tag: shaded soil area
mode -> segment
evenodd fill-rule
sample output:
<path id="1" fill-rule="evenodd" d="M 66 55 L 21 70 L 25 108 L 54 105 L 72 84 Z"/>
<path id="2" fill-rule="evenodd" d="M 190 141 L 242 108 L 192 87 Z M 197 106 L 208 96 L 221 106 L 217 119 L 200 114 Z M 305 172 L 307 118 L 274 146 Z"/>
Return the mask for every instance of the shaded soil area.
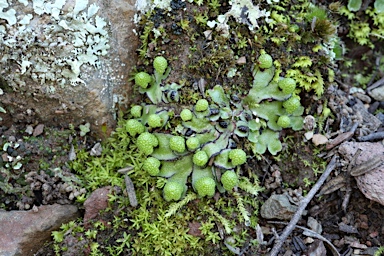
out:
<path id="1" fill-rule="evenodd" d="M 78 192 L 77 196 L 85 193 L 83 185 L 75 176 L 68 164 L 70 160 L 76 158 L 75 150 L 86 149 L 91 149 L 96 141 L 91 137 L 81 137 L 79 128 L 68 129 L 53 127 L 47 127 L 42 124 L 33 125 L 32 124 L 15 124 L 10 127 L 2 126 L 1 131 L 0 143 L 2 147 L 0 163 L 0 203 L 2 208 L 6 210 L 27 210 L 31 209 L 33 205 L 49 204 L 58 203 L 63 204 L 74 203 L 73 199 L 74 197 L 73 193 L 64 187 L 71 186 Z"/>

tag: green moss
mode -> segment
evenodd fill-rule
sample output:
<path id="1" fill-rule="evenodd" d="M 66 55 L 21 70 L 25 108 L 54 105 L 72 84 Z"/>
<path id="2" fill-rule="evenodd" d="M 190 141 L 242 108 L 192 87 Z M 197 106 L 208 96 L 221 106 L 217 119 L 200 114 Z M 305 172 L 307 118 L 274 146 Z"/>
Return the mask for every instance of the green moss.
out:
<path id="1" fill-rule="evenodd" d="M 214 29 L 207 32 L 207 21 L 218 21 L 218 14 L 225 13 L 230 6 L 222 6 L 216 1 L 186 3 L 188 8 L 170 11 L 154 9 L 142 18 L 139 31 L 141 42 L 139 53 L 141 60 L 139 70 L 151 74 L 152 80 L 147 88 L 137 88 L 144 98 L 140 111 L 133 111 L 135 117 L 125 116 L 120 117 L 117 129 L 103 145 L 103 154 L 99 157 L 92 157 L 84 152 L 79 152 L 77 160 L 72 163 L 72 167 L 80 176 L 89 192 L 100 186 L 111 185 L 124 188 L 124 177 L 118 170 L 129 167 L 127 173 L 133 181 L 139 205 L 136 209 L 131 207 L 126 196 L 117 193 L 110 195 L 110 208 L 102 215 L 111 226 L 105 229 L 114 233 L 113 237 L 105 238 L 98 227 L 96 237 L 90 235 L 88 245 L 98 251 L 119 254 L 160 255 L 174 255 L 182 252 L 187 255 L 208 255 L 218 251 L 224 255 L 231 253 L 220 236 L 216 224 L 220 223 L 235 240 L 229 244 L 234 248 L 241 248 L 247 240 L 256 248 L 257 244 L 248 227 L 257 225 L 258 202 L 256 196 L 261 190 L 255 173 L 244 166 L 234 166 L 229 156 L 236 137 L 238 148 L 252 158 L 267 154 L 276 155 L 284 149 L 278 135 L 283 128 L 277 124 L 280 116 L 287 116 L 291 122 L 282 126 L 296 130 L 301 130 L 304 109 L 301 105 L 288 114 L 282 103 L 295 95 L 307 92 L 321 95 L 328 84 L 324 78 L 328 73 L 326 66 L 332 61 L 327 57 L 322 43 L 334 34 L 333 24 L 322 8 L 309 8 L 309 3 L 303 0 L 295 6 L 286 1 L 269 6 L 260 2 L 261 9 L 272 8 L 274 21 L 263 20 L 251 34 L 247 25 L 230 18 L 227 23 L 230 33 Z M 142 124 L 147 132 L 154 135 L 158 141 L 152 152 L 143 152 L 138 149 L 137 139 L 126 132 L 124 125 L 129 118 L 133 118 Z M 229 170 L 238 175 L 237 192 L 225 191 L 220 182 L 220 175 Z M 186 142 L 190 136 L 198 140 L 197 148 L 188 146 L 188 150 L 171 150 L 170 139 L 177 136 Z M 176 202 L 167 202 L 164 198 L 164 190 L 169 182 L 179 182 L 185 190 L 168 200 L 181 199 Z M 143 166 L 147 154 L 161 162 L 158 177 L 150 177 Z M 197 196 L 192 187 L 202 178 L 207 178 L 215 189 L 203 194 L 216 199 Z M 151 63 L 159 55 L 166 57 L 169 67 L 164 73 L 153 70 Z M 294 78 L 298 86 L 288 89 L 280 88 L 278 83 L 282 76 Z M 149 115 L 158 114 L 162 120 L 162 126 L 148 125 Z M 258 57 L 266 52 L 270 53 L 267 66 L 258 67 Z M 196 152 L 206 152 L 206 159 L 198 164 L 194 163 L 193 156 Z M 203 108 L 192 108 L 201 98 L 206 103 Z M 171 56 L 177 52 L 186 53 L 182 56 Z M 315 29 L 310 28 L 314 19 L 319 21 L 314 23 Z M 190 109 L 187 115 L 183 109 Z"/>

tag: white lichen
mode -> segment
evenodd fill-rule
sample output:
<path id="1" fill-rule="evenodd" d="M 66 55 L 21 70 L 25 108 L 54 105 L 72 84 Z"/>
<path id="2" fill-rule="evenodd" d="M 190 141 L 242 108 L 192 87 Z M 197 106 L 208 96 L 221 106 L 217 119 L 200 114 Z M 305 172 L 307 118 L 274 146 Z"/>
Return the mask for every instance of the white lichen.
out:
<path id="1" fill-rule="evenodd" d="M 86 84 L 85 79 L 87 78 L 82 72 L 82 68 L 92 69 L 99 68 L 101 64 L 100 58 L 108 53 L 109 45 L 109 38 L 106 21 L 98 15 L 99 7 L 95 4 L 88 5 L 88 0 L 77 0 L 72 8 L 63 9 L 68 0 L 18 0 L 19 3 L 9 0 L 1 0 L 0 5 L 0 20 L 5 20 L 0 27 L 0 75 L 16 90 L 20 87 L 25 85 L 24 78 L 29 77 L 34 81 L 40 83 L 46 92 L 52 92 L 54 86 Z"/>
<path id="2" fill-rule="evenodd" d="M 229 2 L 232 7 L 229 11 L 222 15 L 218 15 L 217 20 L 212 20 L 207 22 L 207 25 L 211 28 L 216 27 L 216 30 L 220 32 L 223 36 L 229 36 L 230 27 L 227 23 L 231 15 L 238 23 L 244 24 L 249 26 L 248 27 L 251 31 L 259 27 L 257 20 L 261 18 L 265 18 L 266 22 L 270 22 L 269 15 L 270 17 L 270 12 L 265 10 L 260 10 L 259 5 L 253 5 L 252 0 L 233 0 Z"/>
<path id="3" fill-rule="evenodd" d="M 18 0 L 18 2 L 19 2 L 25 6 L 29 5 L 28 4 L 28 0 Z"/>
<path id="4" fill-rule="evenodd" d="M 230 10 L 224 15 L 229 16 L 231 16 L 235 18 L 237 22 L 246 24 L 248 25 L 250 30 L 252 30 L 259 27 L 257 21 L 258 19 L 263 17 L 267 18 L 270 16 L 270 12 L 269 12 L 265 10 L 260 10 L 259 6 L 258 5 L 254 6 L 251 0 L 234 0 L 230 2 L 232 6 Z"/>
<path id="5" fill-rule="evenodd" d="M 86 7 L 87 9 L 88 1 L 89 0 L 85 0 L 81 1 L 76 1 L 75 8 L 74 6 L 73 14 L 76 15 L 80 12 L 84 10 Z"/>
<path id="6" fill-rule="evenodd" d="M 164 9 L 168 9 L 170 6 L 171 0 L 154 0 L 153 3 L 153 5 L 159 8 Z"/>
<path id="7" fill-rule="evenodd" d="M 10 6 L 9 5 L 7 2 L 3 0 L 4 1 L 0 1 L 0 19 L 5 19 L 9 25 L 13 26 L 16 22 L 16 11 L 12 9 L 6 10 L 8 11 L 2 11 L 6 8 Z"/>

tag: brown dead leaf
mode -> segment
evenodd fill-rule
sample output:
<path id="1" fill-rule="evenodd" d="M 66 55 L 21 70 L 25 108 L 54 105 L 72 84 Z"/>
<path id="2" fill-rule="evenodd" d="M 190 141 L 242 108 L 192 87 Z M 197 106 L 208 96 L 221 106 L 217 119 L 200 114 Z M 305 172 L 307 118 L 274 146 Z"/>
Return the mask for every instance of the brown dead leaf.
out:
<path id="1" fill-rule="evenodd" d="M 327 150 L 331 149 L 336 146 L 340 144 L 345 141 L 347 141 L 355 134 L 352 132 L 346 132 L 344 133 L 339 135 L 334 139 L 328 142 L 327 146 L 326 147 Z"/>
<path id="2" fill-rule="evenodd" d="M 333 178 L 324 185 L 320 191 L 318 195 L 318 196 L 325 195 L 329 194 L 345 186 L 345 177 L 342 175 L 340 175 Z"/>

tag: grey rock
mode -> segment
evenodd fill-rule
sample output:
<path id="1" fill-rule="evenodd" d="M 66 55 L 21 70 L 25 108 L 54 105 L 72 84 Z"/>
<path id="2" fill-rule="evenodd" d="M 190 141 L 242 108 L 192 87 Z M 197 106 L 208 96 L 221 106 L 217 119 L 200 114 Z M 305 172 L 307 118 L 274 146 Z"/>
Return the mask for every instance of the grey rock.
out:
<path id="1" fill-rule="evenodd" d="M 377 130 L 381 125 L 381 121 L 375 117 L 375 116 L 368 112 L 368 111 L 364 105 L 361 101 L 357 100 L 356 104 L 352 106 L 353 112 L 357 114 L 363 119 L 361 120 L 360 120 L 362 128 L 360 129 L 362 134 L 366 133 L 368 134 L 377 131 Z"/>
<path id="2" fill-rule="evenodd" d="M 310 244 L 307 251 L 307 255 L 316 256 L 323 256 L 327 255 L 327 251 L 323 241 L 316 239 L 315 239 L 313 243 Z"/>
<path id="3" fill-rule="evenodd" d="M 379 113 L 376 115 L 376 119 L 377 117 L 382 123 L 384 126 L 384 114 L 383 113 Z"/>
<path id="4" fill-rule="evenodd" d="M 7 125 L 16 121 L 28 123 L 42 123 L 47 125 L 66 126 L 70 123 L 77 125 L 89 122 L 93 132 L 101 133 L 101 127 L 113 128 L 115 121 L 113 117 L 116 102 L 127 100 L 131 89 L 128 80 L 131 69 L 136 64 L 136 53 L 138 41 L 134 31 L 135 0 L 88 0 L 39 1 L 35 0 L 15 1 L 5 0 L 0 6 L 0 90 L 0 107 L 5 109 L 6 113 L 0 112 L 0 123 Z"/>
<path id="5" fill-rule="evenodd" d="M 294 214 L 297 211 L 298 207 L 290 202 L 288 195 L 284 194 L 274 194 L 269 197 L 262 206 L 260 212 L 262 217 L 266 219 L 272 219 L 289 220 Z"/>
<path id="6" fill-rule="evenodd" d="M 72 205 L 45 205 L 37 207 L 38 211 L 0 211 L 0 255 L 5 256 L 31 256 L 40 249 L 46 241 L 49 241 L 51 237 L 51 232 L 58 229 L 63 224 L 79 217 L 79 213 L 77 207 Z"/>
<path id="7" fill-rule="evenodd" d="M 381 87 L 378 87 L 370 91 L 369 90 L 369 95 L 377 101 L 384 101 L 384 86 L 379 86 Z"/>
<path id="8" fill-rule="evenodd" d="M 342 133 L 347 132 L 351 130 L 355 123 L 359 124 L 358 125 L 356 132 L 359 136 L 363 136 L 371 133 L 376 131 L 381 125 L 381 121 L 373 115 L 367 111 L 366 106 L 358 99 L 340 90 L 336 90 L 334 93 L 329 96 L 329 106 L 332 110 L 332 112 L 336 114 L 337 118 L 340 122 L 340 129 Z M 352 107 L 347 103 L 349 102 L 354 103 Z"/>

